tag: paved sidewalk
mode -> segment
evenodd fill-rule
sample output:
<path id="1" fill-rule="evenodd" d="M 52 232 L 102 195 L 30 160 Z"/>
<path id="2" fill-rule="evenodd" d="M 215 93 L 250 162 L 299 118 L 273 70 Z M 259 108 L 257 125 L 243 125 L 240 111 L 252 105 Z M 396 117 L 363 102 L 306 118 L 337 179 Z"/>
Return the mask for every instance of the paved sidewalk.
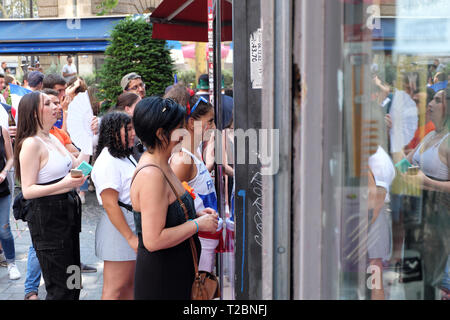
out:
<path id="1" fill-rule="evenodd" d="M 103 209 L 99 206 L 94 193 L 86 192 L 86 203 L 83 207 L 82 226 L 82 231 L 80 235 L 80 242 L 81 260 L 83 263 L 97 268 L 97 273 L 82 273 L 82 282 L 83 288 L 80 295 L 80 300 L 100 300 L 103 283 L 103 261 L 99 260 L 95 255 L 95 230 Z M 0 300 L 24 300 L 24 285 L 26 274 L 26 270 L 28 250 L 31 243 L 30 235 L 26 223 L 19 221 L 15 221 L 11 212 L 11 225 L 13 234 L 15 238 L 16 259 L 16 263 L 22 276 L 19 280 L 9 280 L 7 268 L 0 266 Z M 39 290 L 39 295 L 40 299 L 45 299 L 46 293 L 43 279 L 41 279 L 41 284 Z"/>

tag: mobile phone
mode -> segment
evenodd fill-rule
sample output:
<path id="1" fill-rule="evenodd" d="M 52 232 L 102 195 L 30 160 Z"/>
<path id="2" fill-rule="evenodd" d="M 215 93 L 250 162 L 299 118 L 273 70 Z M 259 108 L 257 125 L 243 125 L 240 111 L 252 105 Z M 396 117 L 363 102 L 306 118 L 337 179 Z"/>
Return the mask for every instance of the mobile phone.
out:
<path id="1" fill-rule="evenodd" d="M 418 173 L 419 167 L 417 166 L 410 166 L 409 168 L 408 166 L 407 173 L 409 175 L 417 175 Z"/>
<path id="2" fill-rule="evenodd" d="M 91 165 L 90 165 L 85 161 L 83 161 L 77 168 L 77 170 L 80 170 L 84 176 L 88 176 L 91 172 L 93 168 Z"/>
<path id="3" fill-rule="evenodd" d="M 402 173 L 406 173 L 409 167 L 413 166 L 412 165 L 405 157 L 394 166 Z"/>
<path id="4" fill-rule="evenodd" d="M 83 171 L 76 169 L 72 169 L 71 172 L 71 176 L 74 178 L 79 178 L 83 177 Z"/>

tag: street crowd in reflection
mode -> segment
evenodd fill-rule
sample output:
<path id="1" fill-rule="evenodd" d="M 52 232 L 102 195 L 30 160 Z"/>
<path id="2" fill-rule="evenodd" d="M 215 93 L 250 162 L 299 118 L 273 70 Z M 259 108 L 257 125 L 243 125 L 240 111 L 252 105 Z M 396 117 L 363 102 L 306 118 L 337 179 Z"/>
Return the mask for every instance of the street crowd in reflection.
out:
<path id="1" fill-rule="evenodd" d="M 448 300 L 450 296 L 450 151 L 450 89 L 445 71 L 446 66 L 435 59 L 426 72 L 402 71 L 397 80 L 389 83 L 379 75 L 380 66 L 375 63 L 372 67 L 372 92 L 370 108 L 373 118 L 384 119 L 383 129 L 377 138 L 377 147 L 372 149 L 368 162 L 368 229 L 366 243 L 371 275 L 368 280 L 369 296 L 373 300 L 394 299 L 439 299 Z"/>

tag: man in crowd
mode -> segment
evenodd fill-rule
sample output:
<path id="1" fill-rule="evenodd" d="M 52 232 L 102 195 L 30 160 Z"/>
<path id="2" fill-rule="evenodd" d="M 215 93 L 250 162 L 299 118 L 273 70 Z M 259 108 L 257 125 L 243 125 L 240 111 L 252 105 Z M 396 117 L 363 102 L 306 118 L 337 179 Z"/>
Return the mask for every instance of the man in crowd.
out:
<path id="1" fill-rule="evenodd" d="M 28 74 L 28 84 L 31 90 L 33 91 L 37 91 L 42 90 L 43 86 L 44 74 L 38 71 L 32 71 L 32 72 Z"/>
<path id="2" fill-rule="evenodd" d="M 1 65 L 0 74 L 1 74 L 5 76 L 6 76 L 6 69 L 8 68 L 6 64 L 7 63 L 3 61 Z"/>
<path id="3" fill-rule="evenodd" d="M 67 64 L 65 65 L 64 66 L 62 70 L 62 74 L 67 84 L 73 78 L 77 76 L 77 71 L 76 67 L 73 63 L 73 57 L 69 55 L 67 58 Z"/>
<path id="4" fill-rule="evenodd" d="M 138 94 L 143 100 L 146 96 L 146 86 L 144 82 L 142 80 L 141 76 L 136 73 L 129 73 L 123 77 L 120 84 L 123 89 L 123 92 L 130 92 Z"/>

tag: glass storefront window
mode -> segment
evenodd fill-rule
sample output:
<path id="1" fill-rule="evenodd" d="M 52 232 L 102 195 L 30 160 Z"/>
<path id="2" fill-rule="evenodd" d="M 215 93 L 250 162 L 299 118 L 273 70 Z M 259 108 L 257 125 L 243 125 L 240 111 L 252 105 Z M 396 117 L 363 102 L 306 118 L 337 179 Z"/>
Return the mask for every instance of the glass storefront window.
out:
<path id="1" fill-rule="evenodd" d="M 343 107 L 342 112 L 343 130 L 341 152 L 343 156 L 340 165 L 343 174 L 341 224 L 339 299 L 385 299 L 400 300 L 429 299 L 449 299 L 450 285 L 450 90 L 448 86 L 450 72 L 450 2 L 445 0 L 342 0 L 343 6 Z"/>

